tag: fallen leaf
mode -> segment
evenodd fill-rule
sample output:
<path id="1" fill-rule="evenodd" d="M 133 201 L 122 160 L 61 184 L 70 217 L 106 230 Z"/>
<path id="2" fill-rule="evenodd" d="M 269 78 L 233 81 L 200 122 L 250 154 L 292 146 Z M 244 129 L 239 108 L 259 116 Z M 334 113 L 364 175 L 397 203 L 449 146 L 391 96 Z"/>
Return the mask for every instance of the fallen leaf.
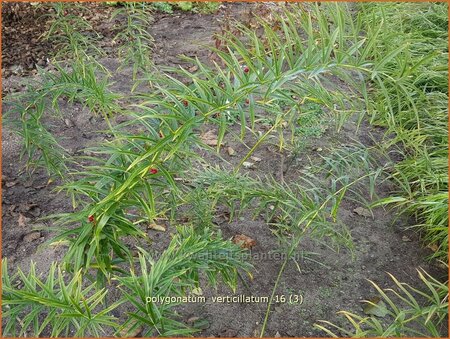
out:
<path id="1" fill-rule="evenodd" d="M 19 227 L 25 227 L 27 223 L 29 220 L 30 219 L 24 216 L 24 215 L 20 213 L 18 219 L 18 223 Z"/>
<path id="2" fill-rule="evenodd" d="M 231 147 L 229 147 L 228 146 L 227 151 L 230 156 L 233 156 L 235 154 L 235 150 Z"/>
<path id="3" fill-rule="evenodd" d="M 197 71 L 198 70 L 198 66 L 196 65 L 194 65 L 190 67 L 189 66 L 188 71 L 192 73 L 193 72 Z"/>
<path id="4" fill-rule="evenodd" d="M 71 128 L 75 126 L 72 120 L 71 120 L 67 118 L 65 119 L 64 120 L 65 125 L 69 128 Z"/>
<path id="5" fill-rule="evenodd" d="M 262 159 L 258 157 L 254 156 L 251 156 L 250 159 L 256 162 L 258 162 L 262 161 Z"/>
<path id="6" fill-rule="evenodd" d="M 207 132 L 200 136 L 200 138 L 206 145 L 211 146 L 217 146 L 218 142 L 217 136 L 213 130 L 211 130 Z"/>
<path id="7" fill-rule="evenodd" d="M 158 231 L 165 232 L 166 230 L 167 229 L 163 226 L 159 225 L 155 223 L 152 223 L 147 226 L 148 229 L 152 229 Z"/>
<path id="8" fill-rule="evenodd" d="M 363 309 L 364 313 L 370 315 L 374 315 L 378 317 L 384 317 L 389 313 L 385 303 L 382 301 L 380 297 L 374 297 L 364 302 L 364 303 Z"/>
<path id="9" fill-rule="evenodd" d="M 438 245 L 434 244 L 430 244 L 426 246 L 429 248 L 434 252 L 436 252 L 438 249 L 439 248 Z"/>
<path id="10" fill-rule="evenodd" d="M 245 235 L 241 234 L 237 235 L 236 234 L 233 238 L 233 242 L 243 248 L 251 249 L 252 247 L 256 245 L 256 241 L 253 239 Z"/>
<path id="11" fill-rule="evenodd" d="M 372 216 L 371 212 L 367 209 L 360 207 L 353 209 L 353 212 L 361 216 L 368 217 L 372 217 Z"/>
<path id="12" fill-rule="evenodd" d="M 199 287 L 195 288 L 190 292 L 193 294 L 199 296 L 203 295 L 203 292 L 201 288 Z"/>
<path id="13" fill-rule="evenodd" d="M 28 243 L 38 239 L 42 236 L 41 235 L 39 231 L 32 231 L 24 236 L 23 240 Z"/>
<path id="14" fill-rule="evenodd" d="M 242 165 L 246 168 L 252 168 L 254 167 L 254 163 L 250 162 L 243 162 Z"/>

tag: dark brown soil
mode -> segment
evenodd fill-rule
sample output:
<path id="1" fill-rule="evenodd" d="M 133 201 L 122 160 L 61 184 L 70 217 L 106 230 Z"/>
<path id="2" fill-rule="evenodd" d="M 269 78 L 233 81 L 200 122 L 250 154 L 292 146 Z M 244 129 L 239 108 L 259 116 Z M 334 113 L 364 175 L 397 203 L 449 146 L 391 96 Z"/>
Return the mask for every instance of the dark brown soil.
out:
<path id="1" fill-rule="evenodd" d="M 299 248 L 300 272 L 293 262 L 289 264 L 278 288 L 277 295 L 301 294 L 305 301 L 301 304 L 277 303 L 273 305 L 265 336 L 310 337 L 325 335 L 311 326 L 319 319 L 339 322 L 336 312 L 344 309 L 362 315 L 360 300 L 372 298 L 376 293 L 366 279 L 375 280 L 382 288 L 393 285 L 385 272 L 393 273 L 398 280 L 421 286 L 416 270 L 421 267 L 439 278 L 446 278 L 446 271 L 424 261 L 430 250 L 421 247 L 417 234 L 403 230 L 412 222 L 398 217 L 395 213 L 378 208 L 374 210 L 374 218 L 354 214 L 354 209 L 361 206 L 350 200 L 344 200 L 339 213 L 340 219 L 350 229 L 354 244 L 353 256 L 345 249 L 335 253 L 325 245 L 306 240 Z M 31 260 L 36 261 L 38 272 L 46 272 L 51 262 L 60 259 L 65 247 L 38 246 L 51 237 L 48 231 L 32 231 L 38 225 L 50 225 L 52 221 L 40 221 L 39 218 L 50 214 L 71 211 L 71 204 L 68 198 L 53 191 L 59 183 L 49 182 L 45 173 L 39 171 L 28 177 L 23 170 L 23 162 L 19 161 L 20 139 L 3 126 L 2 135 L 2 250 L 12 269 L 19 267 L 26 271 Z M 156 65 L 175 65 L 180 63 L 178 55 L 198 56 L 201 60 L 208 60 L 208 53 L 197 44 L 214 44 L 213 33 L 220 29 L 219 21 L 227 15 L 246 21 L 250 9 L 258 5 L 241 3 L 227 4 L 216 14 L 201 15 L 192 13 L 156 14 L 150 31 L 155 40 L 154 59 Z M 3 18 L 3 93 L 21 91 L 39 60 L 44 60 L 54 51 L 37 37 L 47 30 L 45 22 L 35 25 L 42 13 L 40 9 L 29 8 L 26 16 Z M 235 303 L 229 304 L 213 303 L 210 297 L 233 295 L 231 291 L 220 287 L 217 291 L 205 288 L 203 292 L 209 301 L 201 304 L 185 304 L 179 310 L 185 322 L 194 317 L 206 319 L 209 325 L 197 336 L 234 337 L 258 337 L 267 304 L 263 303 Z M 101 118 L 93 118 L 89 111 L 78 104 L 63 104 L 62 109 L 64 119 L 53 119 L 51 131 L 62 140 L 62 145 L 72 154 L 79 154 L 84 148 L 102 140 L 106 135 L 96 132 L 105 126 Z M 333 148 L 349 144 L 352 138 L 368 146 L 372 143 L 370 136 L 379 139 L 383 132 L 364 123 L 357 133 L 355 123 L 350 122 L 338 134 L 331 125 L 323 137 L 311 140 L 304 153 L 285 175 L 284 180 L 295 180 L 301 168 L 308 164 L 308 157 L 317 158 L 319 146 L 324 154 Z M 251 236 L 256 242 L 252 255 L 266 255 L 278 247 L 277 241 L 261 217 L 252 220 L 247 214 L 230 223 L 223 219 L 217 222 L 226 237 L 242 234 Z M 248 288 L 241 284 L 236 294 L 269 297 L 282 262 L 280 259 L 255 260 L 252 261 L 255 267 L 252 280 L 247 279 Z M 254 155 L 264 160 L 251 171 L 252 175 L 280 177 L 281 155 L 267 144 L 260 147 Z M 116 83 L 113 90 L 127 94 L 132 83 L 130 68 L 115 74 Z M 235 149 L 238 155 L 244 154 L 246 147 L 229 137 L 226 142 Z M 107 67 L 113 69 L 119 64 L 112 50 L 109 57 L 101 61 Z M 101 20 L 94 21 L 98 27 L 102 26 L 105 46 L 110 35 L 106 22 Z M 153 237 L 157 237 L 160 249 L 168 242 L 168 235 L 149 231 Z M 384 197 L 392 188 L 389 184 L 378 186 L 377 194 Z M 239 157 L 230 157 L 224 150 L 222 156 L 232 164 L 237 164 Z M 107 16 L 110 10 L 102 10 L 101 15 Z M 92 3 L 94 9 L 102 7 Z M 15 72 L 19 66 L 23 71 Z M 3 112 L 9 108 L 4 105 Z"/>
<path id="2" fill-rule="evenodd" d="M 3 77 L 7 77 L 11 75 L 25 75 L 36 74 L 36 67 L 46 67 L 52 57 L 57 51 L 57 47 L 45 39 L 45 35 L 50 27 L 51 23 L 49 15 L 54 11 L 49 3 L 5 3 L 2 7 L 2 71 Z M 107 45 L 112 38 L 115 31 L 109 19 L 114 8 L 95 3 L 90 3 L 87 11 L 80 12 L 76 9 L 69 9 L 67 14 L 76 14 L 82 16 L 87 19 L 92 26 L 92 30 L 96 31 L 103 39 L 103 44 Z"/>

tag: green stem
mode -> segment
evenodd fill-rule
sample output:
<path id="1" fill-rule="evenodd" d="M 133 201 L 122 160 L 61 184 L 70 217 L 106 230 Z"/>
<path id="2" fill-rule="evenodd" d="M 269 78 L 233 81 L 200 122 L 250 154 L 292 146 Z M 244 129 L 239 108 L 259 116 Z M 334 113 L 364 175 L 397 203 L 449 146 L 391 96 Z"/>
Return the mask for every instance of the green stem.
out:
<path id="1" fill-rule="evenodd" d="M 276 280 L 274 286 L 266 311 L 265 316 L 262 327 L 260 337 L 261 338 L 263 337 L 268 320 L 272 303 L 273 300 L 280 280 L 289 259 L 289 256 L 287 256 L 280 269 Z"/>
<path id="2" fill-rule="evenodd" d="M 308 220 L 305 226 L 299 234 L 294 237 L 294 240 L 290 246 L 285 260 L 280 268 L 269 302 L 267 307 L 266 312 L 261 331 L 260 338 L 262 338 L 264 334 L 270 312 L 271 305 L 280 280 L 283 273 L 285 269 L 287 263 L 292 256 L 294 252 L 299 245 L 301 240 L 309 227 L 318 215 L 320 211 L 324 209 L 331 198 L 344 191 L 349 187 L 367 177 L 373 173 L 370 173 L 356 179 L 350 183 L 344 186 L 338 190 L 332 195 L 327 197 L 323 203 L 319 207 L 311 216 L 308 216 Z M 306 221 L 306 219 L 303 220 Z"/>

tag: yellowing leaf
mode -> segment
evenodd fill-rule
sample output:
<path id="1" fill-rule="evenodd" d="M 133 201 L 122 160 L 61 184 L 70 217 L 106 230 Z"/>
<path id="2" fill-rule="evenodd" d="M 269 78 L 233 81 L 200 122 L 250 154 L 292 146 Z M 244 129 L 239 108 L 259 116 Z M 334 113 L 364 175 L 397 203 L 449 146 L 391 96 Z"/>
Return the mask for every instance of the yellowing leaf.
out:
<path id="1" fill-rule="evenodd" d="M 155 223 L 152 223 L 148 225 L 148 229 L 152 229 L 158 231 L 165 232 L 166 230 L 167 229 L 163 226 L 159 225 Z"/>
<path id="2" fill-rule="evenodd" d="M 372 315 L 379 317 L 385 317 L 389 312 L 387 308 L 385 303 L 378 297 L 375 297 L 365 301 L 365 305 L 363 306 L 363 310 L 365 314 Z"/>

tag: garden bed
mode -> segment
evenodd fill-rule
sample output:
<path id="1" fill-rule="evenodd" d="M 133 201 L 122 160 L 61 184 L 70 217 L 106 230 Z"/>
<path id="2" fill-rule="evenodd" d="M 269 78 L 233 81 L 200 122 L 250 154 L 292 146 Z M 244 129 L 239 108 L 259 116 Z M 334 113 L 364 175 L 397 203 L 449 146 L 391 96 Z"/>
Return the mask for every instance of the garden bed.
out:
<path id="1" fill-rule="evenodd" d="M 384 140 L 385 128 L 371 125 L 367 116 L 360 117 L 357 112 L 340 125 L 336 115 L 347 103 L 332 112 L 332 108 L 312 103 L 304 109 L 305 119 L 292 122 L 296 126 L 293 135 L 287 123 L 269 133 L 275 123 L 262 104 L 253 103 L 264 100 L 256 95 L 247 101 L 241 99 L 245 111 L 254 105 L 258 120 L 242 139 L 240 117 L 227 125 L 223 141 L 218 138 L 222 120 L 205 121 L 190 131 L 213 149 L 196 145 L 191 150 L 200 157 L 192 162 L 192 177 L 186 168 L 181 174 L 159 162 L 157 176 L 165 169 L 188 187 L 198 185 L 196 181 L 203 173 L 207 182 L 218 168 L 232 174 L 217 185 L 216 195 L 205 203 L 218 202 L 211 211 L 211 225 L 225 240 L 244 235 L 252 240 L 249 262 L 253 265 L 248 274 L 242 272 L 237 279 L 237 288 L 235 292 L 220 283 L 217 290 L 210 286 L 205 275 L 200 274 L 201 289 L 193 295 L 206 297 L 206 301 L 181 304 L 175 308 L 182 323 L 198 328 L 195 337 L 258 337 L 261 333 L 270 297 L 277 283 L 264 334 L 271 337 L 313 337 L 327 335 L 313 324 L 321 320 L 344 324 L 337 311 L 347 310 L 364 316 L 362 301 L 376 297 L 379 293 L 367 279 L 374 281 L 381 288 L 391 287 L 394 283 L 386 272 L 393 274 L 398 280 L 414 286 L 423 285 L 417 273 L 419 267 L 441 280 L 446 280 L 447 269 L 437 262 L 425 260 L 433 251 L 423 246 L 417 233 L 405 229 L 415 222 L 408 216 L 399 216 L 395 210 L 381 207 L 368 208 L 375 199 L 388 197 L 395 189 L 395 182 L 377 177 L 372 193 L 369 179 L 352 186 L 347 194 L 339 195 L 342 186 L 384 166 L 390 161 L 377 151 L 377 146 Z M 31 261 L 35 261 L 38 274 L 47 274 L 52 262 L 61 262 L 67 251 L 67 243 L 47 244 L 57 234 L 49 230 L 55 219 L 40 219 L 53 214 L 72 212 L 72 200 L 63 192 L 56 191 L 65 179 L 50 176 L 41 167 L 28 176 L 24 171 L 24 162 L 19 156 L 24 142 L 8 127 L 2 126 L 2 256 L 7 259 L 11 274 L 19 267 L 25 272 L 29 271 Z M 102 35 L 95 42 L 109 52 L 97 61 L 112 73 L 110 91 L 120 97 L 119 102 L 128 111 L 115 114 L 107 122 L 101 114 L 96 115 L 82 102 L 69 102 L 62 97 L 58 98 L 60 115 L 46 115 L 42 121 L 70 157 L 85 156 L 103 158 L 88 148 L 115 139 L 108 127 L 133 120 L 127 112 L 143 102 L 142 96 L 156 90 L 150 83 L 140 82 L 134 93 L 133 67 L 129 65 L 117 70 L 123 61 L 115 56 L 120 46 L 111 43 L 112 33 L 118 30 L 99 19 L 109 16 L 115 8 L 89 3 L 100 15 L 86 18 L 96 30 L 100 24 Z M 202 65 L 212 65 L 219 60 L 212 51 L 201 46 L 219 47 L 213 33 L 220 33 L 229 16 L 259 30 L 253 14 L 262 16 L 280 12 L 281 5 L 274 4 L 226 3 L 216 13 L 206 14 L 179 11 L 172 14 L 154 13 L 154 19 L 147 29 L 154 39 L 151 57 L 156 68 L 184 66 L 193 74 L 201 67 L 179 58 L 179 54 L 200 59 Z M 303 239 L 294 252 L 294 260 L 288 260 L 279 281 L 277 277 L 285 259 L 283 240 L 288 244 L 294 233 L 283 226 L 282 213 L 272 215 L 272 222 L 267 222 L 267 215 L 278 208 L 274 202 L 260 209 L 260 200 L 239 200 L 239 187 L 227 188 L 225 184 L 235 178 L 239 183 L 249 181 L 248 187 L 256 187 L 257 180 L 262 180 L 258 190 L 275 190 L 278 186 L 272 182 L 294 189 L 295 185 L 313 178 L 331 190 L 330 196 L 339 201 L 339 208 L 326 213 L 320 223 L 329 223 L 324 229 L 317 228 L 320 236 Z M 179 227 L 189 228 L 198 221 L 190 212 L 198 205 L 180 206 L 175 218 L 160 213 L 155 220 L 165 231 L 143 228 L 149 239 L 126 237 L 124 242 L 135 253 L 138 245 L 158 257 L 167 247 Z M 13 47 L 7 41 L 3 48 L 4 57 L 3 94 L 25 93 L 27 81 L 41 79 L 27 58 L 10 60 L 17 57 L 7 51 Z M 338 77 L 324 75 L 329 91 L 353 98 L 358 94 Z M 362 168 L 352 168 L 353 164 L 340 165 L 343 172 L 333 177 L 333 165 L 340 154 L 362 154 L 357 162 Z M 114 279 L 106 285 L 108 302 L 115 302 L 122 297 L 118 281 Z M 131 305 L 124 303 L 111 312 L 121 324 L 127 320 L 127 311 L 133 312 Z M 226 303 L 214 298 L 239 295 L 254 296 L 254 301 Z M 22 37 L 23 54 L 27 49 L 26 40 L 34 41 L 43 30 L 37 29 Z M 38 49 L 39 60 L 50 60 L 52 56 Z M 230 205 L 234 198 L 239 213 L 233 217 Z M 132 335 L 144 335 L 148 329 L 137 327 Z M 188 82 L 189 78 L 170 70 L 169 74 Z M 125 130 L 130 134 L 142 129 L 135 125 Z M 212 182 L 196 193 L 200 194 L 215 186 Z M 43 62 L 44 71 L 55 67 L 51 62 Z M 68 173 L 77 170 L 81 164 L 69 165 Z M 193 100 L 183 106 L 194 105 L 200 107 L 202 102 Z M 301 145 L 289 145 L 292 134 Z M 12 106 L 8 102 L 3 104 L 3 112 L 8 112 Z M 39 17 L 26 16 L 28 26 Z M 286 146 L 280 148 L 280 135 L 286 140 Z M 250 158 L 243 159 L 256 144 Z M 215 153 L 216 145 L 221 142 L 223 146 Z M 4 21 L 3 31 L 12 22 Z M 192 93 L 188 93 L 183 100 L 190 100 Z M 112 335 L 115 331 L 107 329 L 106 335 Z M 388 318 L 380 317 L 380 321 L 388 323 Z M 347 176 L 346 181 L 339 181 L 340 176 Z M 123 269 L 128 270 L 130 265 L 125 263 Z M 50 335 L 48 328 L 42 335 Z"/>

